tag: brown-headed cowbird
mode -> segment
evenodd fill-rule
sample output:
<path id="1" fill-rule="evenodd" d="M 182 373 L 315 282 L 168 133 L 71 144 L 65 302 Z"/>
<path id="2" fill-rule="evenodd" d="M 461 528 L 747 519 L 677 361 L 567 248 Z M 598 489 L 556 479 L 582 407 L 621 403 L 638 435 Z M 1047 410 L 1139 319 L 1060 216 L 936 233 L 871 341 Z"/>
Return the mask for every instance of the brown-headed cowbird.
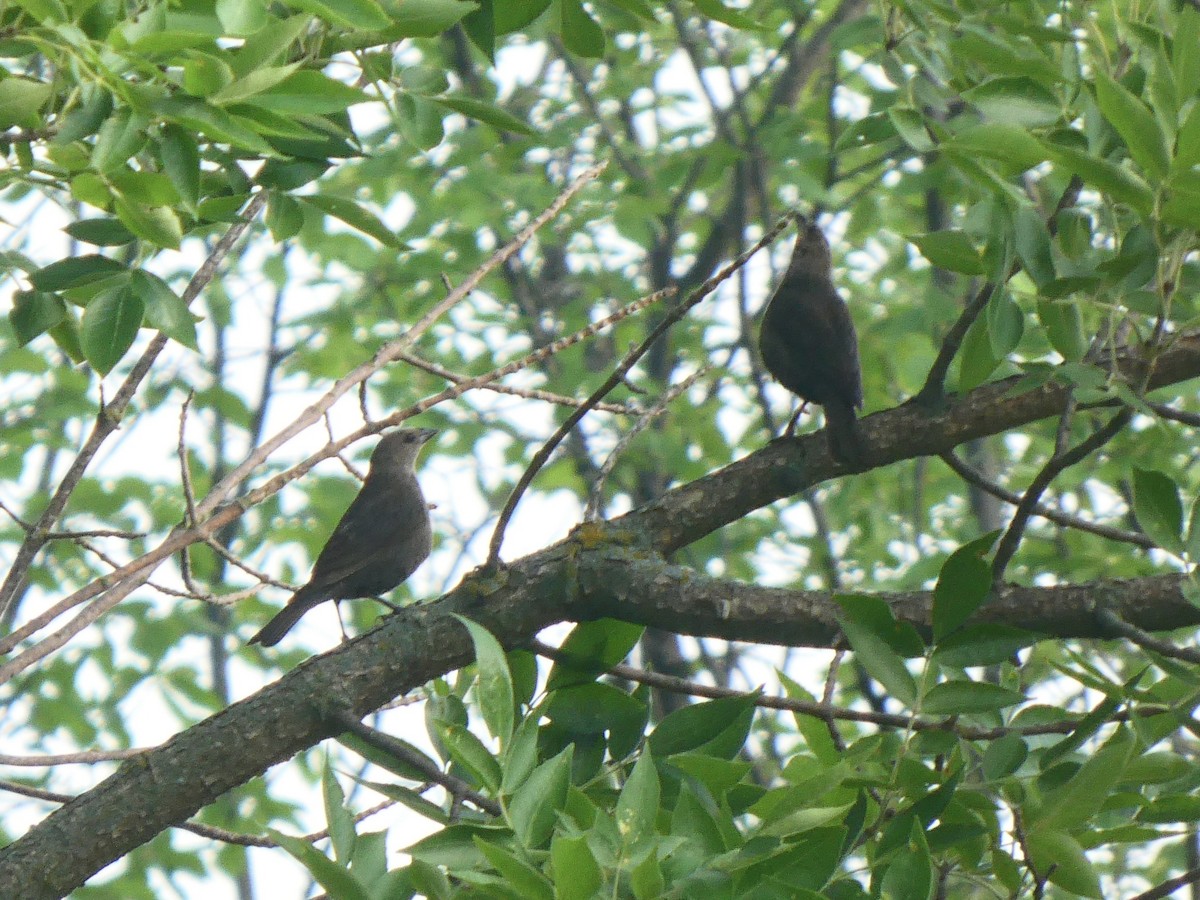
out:
<path id="1" fill-rule="evenodd" d="M 853 464 L 861 461 L 865 447 L 855 413 L 863 401 L 859 356 L 855 330 L 848 309 L 832 282 L 830 248 L 821 230 L 814 223 L 801 226 L 787 271 L 768 304 L 760 328 L 759 345 L 764 365 L 779 383 L 802 399 L 802 407 L 810 401 L 824 406 L 831 455 L 840 462 Z M 786 433 L 790 435 L 795 423 L 794 417 Z"/>
<path id="2" fill-rule="evenodd" d="M 271 647 L 280 641 L 305 612 L 324 601 L 377 596 L 398 587 L 431 553 L 432 535 L 427 506 L 415 474 L 415 463 L 421 448 L 436 433 L 435 429 L 402 429 L 384 436 L 371 455 L 368 474 L 361 489 L 337 525 L 317 559 L 308 582 L 295 593 L 284 608 L 249 641 Z"/>

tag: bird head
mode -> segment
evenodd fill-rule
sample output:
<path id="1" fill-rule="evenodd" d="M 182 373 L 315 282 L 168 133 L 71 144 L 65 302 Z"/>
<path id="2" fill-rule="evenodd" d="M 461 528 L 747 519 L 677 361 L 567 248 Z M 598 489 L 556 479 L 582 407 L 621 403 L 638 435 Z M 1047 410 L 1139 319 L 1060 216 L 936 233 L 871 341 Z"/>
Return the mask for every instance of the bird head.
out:
<path id="1" fill-rule="evenodd" d="M 383 436 L 373 452 L 370 460 L 371 470 L 385 469 L 389 471 L 413 471 L 416 459 L 423 445 L 438 433 L 434 428 L 407 428 L 391 432 Z"/>

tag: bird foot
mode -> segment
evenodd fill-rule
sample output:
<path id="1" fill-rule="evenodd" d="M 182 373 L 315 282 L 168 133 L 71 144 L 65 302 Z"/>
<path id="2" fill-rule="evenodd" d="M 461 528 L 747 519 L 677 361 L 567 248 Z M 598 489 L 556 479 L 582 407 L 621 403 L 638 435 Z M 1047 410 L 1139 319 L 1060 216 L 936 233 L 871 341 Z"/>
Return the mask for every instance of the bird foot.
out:
<path id="1" fill-rule="evenodd" d="M 387 607 L 394 613 L 398 613 L 402 611 L 403 607 L 401 605 L 380 596 L 371 598 Z"/>

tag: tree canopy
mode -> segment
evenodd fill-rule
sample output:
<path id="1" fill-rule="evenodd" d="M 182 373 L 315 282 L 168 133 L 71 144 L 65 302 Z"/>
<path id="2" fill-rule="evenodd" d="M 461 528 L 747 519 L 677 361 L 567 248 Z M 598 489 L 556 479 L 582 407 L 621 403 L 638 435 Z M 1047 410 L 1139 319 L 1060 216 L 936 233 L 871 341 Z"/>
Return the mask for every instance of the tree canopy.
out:
<path id="1" fill-rule="evenodd" d="M 760 0 L 149 0 L 15 0 L 0 9 L 0 150 L 7 316 L 0 326 L 0 690 L 6 707 L 0 896 L 268 896 L 261 872 L 289 865 L 331 897 L 1163 897 L 1200 880 L 1197 736 L 1200 516 L 1195 377 L 1200 376 L 1200 6 L 1187 2 Z M 376 434 L 402 423 L 439 428 L 418 469 L 434 517 L 434 555 L 394 597 L 409 603 L 395 615 L 363 600 L 324 607 L 270 651 L 245 643 L 304 577 L 354 493 Z M 860 338 L 868 454 L 858 466 L 832 460 L 814 409 L 793 438 L 778 439 L 796 401 L 763 370 L 755 339 L 761 310 L 786 265 L 797 219 L 821 225 Z M 276 773 L 301 776 L 304 803 L 282 790 Z M 408 810 L 377 825 L 380 805 Z"/>

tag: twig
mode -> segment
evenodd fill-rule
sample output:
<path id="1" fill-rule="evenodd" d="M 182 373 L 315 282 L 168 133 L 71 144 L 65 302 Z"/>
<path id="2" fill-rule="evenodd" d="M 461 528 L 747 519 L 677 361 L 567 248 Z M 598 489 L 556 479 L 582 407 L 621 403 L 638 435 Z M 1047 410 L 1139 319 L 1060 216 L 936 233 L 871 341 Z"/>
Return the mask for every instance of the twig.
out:
<path id="1" fill-rule="evenodd" d="M 1130 543 L 1148 549 L 1157 547 L 1156 543 L 1144 534 L 1088 521 L 1039 503 L 1034 507 L 1034 514 L 1058 524 L 1091 533 L 1114 540 Z M 939 457 L 961 478 L 990 494 L 1010 504 L 1017 505 L 1021 502 L 1021 495 L 992 482 L 975 469 L 949 451 Z"/>
<path id="2" fill-rule="evenodd" d="M 1130 900 L 1159 900 L 1170 896 L 1184 886 L 1200 882 L 1200 866 L 1163 882 L 1151 889 L 1130 898 Z"/>
<path id="3" fill-rule="evenodd" d="M 538 451 L 507 499 L 494 530 L 485 566 L 494 567 L 498 564 L 500 551 L 507 526 L 522 495 L 558 445 L 591 408 L 624 379 L 633 366 L 673 325 L 762 248 L 774 240 L 792 221 L 794 214 L 789 214 L 781 219 L 758 241 L 715 275 L 705 281 L 683 301 L 673 308 L 639 345 L 629 352 L 605 382 L 592 393 L 584 404 L 574 411 Z"/>
<path id="4" fill-rule="evenodd" d="M 759 707 L 807 714 L 831 723 L 837 720 L 859 722 L 889 728 L 919 731 L 947 731 L 969 740 L 995 740 L 1008 734 L 1031 735 L 1054 734 L 1070 734 L 1078 725 L 1080 720 L 1051 722 L 1018 728 L 1009 727 L 981 728 L 964 725 L 954 716 L 941 720 L 933 720 L 903 715 L 848 709 L 811 701 L 759 694 L 754 703 Z M 671 676 L 619 664 L 604 668 L 606 672 L 620 678 L 677 693 L 713 699 L 745 697 L 747 693 L 727 688 L 702 684 Z M 582 659 L 534 639 L 526 645 L 535 653 L 557 661 L 594 666 L 594 661 Z M 1144 706 L 1133 712 L 1118 711 L 1111 721 L 1126 721 L 1135 716 L 1162 715 L 1167 709 L 1158 704 Z"/>
<path id="5" fill-rule="evenodd" d="M 1200 662 L 1200 649 L 1181 647 L 1159 638 L 1127 622 L 1114 611 L 1108 608 L 1102 607 L 1096 610 L 1097 619 L 1108 628 L 1133 642 L 1144 649 L 1150 650 L 1163 656 L 1195 664 Z"/>
<path id="6" fill-rule="evenodd" d="M 580 399 L 566 396 L 535 388 L 521 388 L 498 384 L 487 384 L 479 387 L 484 390 L 552 403 L 576 408 L 586 401 Z M 403 353 L 398 359 L 422 370 L 456 384 L 466 381 L 468 377 L 453 372 L 443 367 L 411 353 Z M 626 404 L 610 403 L 599 403 L 594 408 L 598 410 L 623 415 L 640 415 L 643 411 L 637 407 Z"/>
<path id="7" fill-rule="evenodd" d="M 700 378 L 711 370 L 711 366 L 706 366 L 690 375 L 682 381 L 670 388 L 655 405 L 645 412 L 621 438 L 603 463 L 595 479 L 584 514 L 584 520 L 590 522 L 598 517 L 605 482 L 621 456 L 635 437 L 656 418 L 664 413 L 670 404 Z"/>
<path id="8" fill-rule="evenodd" d="M 1064 452 L 1055 454 L 1035 477 L 1020 500 L 1011 523 L 999 543 L 992 564 L 992 585 L 999 586 L 1003 581 L 1005 571 L 1015 553 L 1030 519 L 1039 503 L 1040 497 L 1053 479 L 1064 470 L 1080 461 L 1116 436 L 1128 423 L 1132 417 L 1132 410 L 1126 408 L 1112 416 L 1109 422 L 1073 448 Z"/>

